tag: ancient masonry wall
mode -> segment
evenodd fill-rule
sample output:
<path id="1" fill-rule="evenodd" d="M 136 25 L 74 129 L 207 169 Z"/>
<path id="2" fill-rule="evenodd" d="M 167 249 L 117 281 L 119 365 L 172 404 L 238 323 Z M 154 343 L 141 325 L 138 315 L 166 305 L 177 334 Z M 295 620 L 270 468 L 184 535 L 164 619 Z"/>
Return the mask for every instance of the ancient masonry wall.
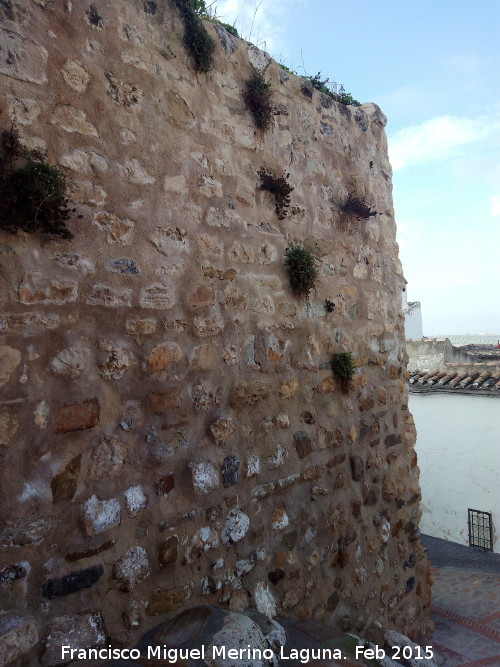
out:
<path id="1" fill-rule="evenodd" d="M 207 23 L 216 43 L 215 68 L 207 75 L 195 75 L 182 41 L 183 28 L 172 4 L 127 0 L 120 3 L 36 0 L 1 4 L 0 67 L 2 129 L 15 122 L 26 145 L 48 149 L 49 160 L 64 169 L 81 219 L 70 222 L 72 242 L 0 232 L 1 345 L 0 350 L 0 606 L 10 614 L 0 616 L 4 644 L 47 665 L 57 664 L 58 647 L 75 627 L 80 644 L 129 644 L 150 626 L 188 606 L 204 603 L 319 619 L 347 630 L 372 634 L 378 623 L 417 637 L 427 628 L 430 599 L 430 569 L 419 541 L 419 490 L 412 418 L 407 407 L 403 322 L 400 316 L 402 277 L 397 251 L 383 113 L 375 104 L 345 107 L 314 91 L 311 98 L 301 92 L 302 80 L 284 72 L 260 50 Z M 266 73 L 282 111 L 267 134 L 258 131 L 242 100 L 242 90 L 254 67 Z M 305 240 L 319 258 L 320 280 L 306 301 L 291 293 L 283 259 L 288 243 Z M 259 189 L 258 169 L 264 166 L 279 174 L 286 171 L 294 188 L 288 217 L 278 220 L 272 197 Z M 357 368 L 349 395 L 340 392 L 328 366 L 332 353 L 351 351 Z M 366 197 L 379 213 L 368 221 L 343 219 L 335 202 L 349 191 Z M 325 298 L 336 304 L 332 313 L 325 310 Z"/>

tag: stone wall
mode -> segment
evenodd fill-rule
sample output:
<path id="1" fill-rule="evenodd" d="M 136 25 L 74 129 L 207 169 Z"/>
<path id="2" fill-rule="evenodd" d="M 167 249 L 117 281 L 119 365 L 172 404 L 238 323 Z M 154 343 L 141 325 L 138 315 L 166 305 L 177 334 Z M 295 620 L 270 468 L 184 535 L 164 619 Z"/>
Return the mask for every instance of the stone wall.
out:
<path id="1" fill-rule="evenodd" d="M 183 25 L 171 4 L 128 0 L 119 3 L 37 0 L 1 4 L 0 60 L 2 128 L 15 122 L 27 146 L 47 148 L 49 160 L 65 170 L 80 219 L 71 220 L 72 242 L 1 232 L 0 457 L 0 602 L 11 614 L 1 617 L 4 657 L 30 651 L 34 664 L 54 665 L 71 628 L 80 646 L 103 643 L 130 644 L 143 631 L 180 608 L 205 603 L 314 619 L 373 636 L 379 623 L 417 637 L 427 628 L 430 599 L 430 569 L 419 542 L 420 496 L 413 421 L 407 407 L 403 321 L 400 315 L 402 278 L 397 252 L 383 114 L 375 104 L 346 107 L 315 91 L 304 96 L 301 79 L 287 74 L 261 50 L 207 23 L 216 42 L 215 67 L 208 75 L 195 75 L 182 42 Z M 281 111 L 266 135 L 257 130 L 242 100 L 242 90 L 254 67 L 266 73 Z M 304 240 L 319 258 L 320 278 L 307 301 L 293 297 L 283 260 L 287 245 Z M 265 166 L 280 175 L 285 170 L 294 189 L 288 217 L 279 220 L 271 196 L 259 189 L 258 170 Z M 332 353 L 351 351 L 356 369 L 351 393 L 341 394 L 329 367 Z M 342 217 L 337 202 L 350 191 L 365 197 L 379 213 L 368 221 Z"/>

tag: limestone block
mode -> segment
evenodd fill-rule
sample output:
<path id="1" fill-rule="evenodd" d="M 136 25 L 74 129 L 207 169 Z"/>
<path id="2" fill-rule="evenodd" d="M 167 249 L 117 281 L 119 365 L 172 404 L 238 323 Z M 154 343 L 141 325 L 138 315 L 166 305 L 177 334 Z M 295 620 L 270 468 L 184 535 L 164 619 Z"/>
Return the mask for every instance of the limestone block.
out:
<path id="1" fill-rule="evenodd" d="M 172 364 L 178 363 L 182 357 L 182 351 L 179 345 L 173 341 L 167 341 L 153 347 L 149 353 L 145 358 L 147 371 L 152 372 L 165 370 L 167 368 Z"/>
<path id="2" fill-rule="evenodd" d="M 27 275 L 24 281 L 20 284 L 18 289 L 19 301 L 25 305 L 38 304 L 54 304 L 61 305 L 76 301 L 78 292 L 78 287 L 76 282 L 65 277 L 54 275 L 45 275 L 41 273 L 34 272 Z"/>
<path id="3" fill-rule="evenodd" d="M 77 379 L 87 370 L 90 360 L 90 352 L 88 349 L 78 345 L 62 349 L 49 363 L 49 368 L 52 374 L 58 377 L 69 379 Z"/>
<path id="4" fill-rule="evenodd" d="M 112 477 L 122 470 L 127 460 L 127 446 L 114 437 L 104 438 L 100 443 L 93 447 L 90 455 L 88 471 L 88 477 L 91 479 L 100 479 L 104 477 Z"/>
<path id="5" fill-rule="evenodd" d="M 299 387 L 299 383 L 297 379 L 293 377 L 293 379 L 287 381 L 283 381 L 280 383 L 279 394 L 280 398 L 291 398 L 295 396 L 297 392 Z"/>
<path id="6" fill-rule="evenodd" d="M 100 501 L 94 493 L 83 505 L 83 510 L 85 527 L 88 535 L 94 535 L 110 529 L 120 524 L 121 513 L 119 499 L 113 498 L 106 500 Z"/>
<path id="7" fill-rule="evenodd" d="M 96 206 L 100 206 L 104 205 L 107 194 L 100 185 L 96 185 L 89 181 L 71 180 L 68 185 L 68 195 L 74 202 Z"/>
<path id="8" fill-rule="evenodd" d="M 164 614 L 174 611 L 182 606 L 188 597 L 188 592 L 184 586 L 180 586 L 170 589 L 160 589 L 152 593 L 147 603 L 146 612 L 149 616 Z"/>
<path id="9" fill-rule="evenodd" d="M 148 499 L 141 484 L 127 488 L 124 494 L 128 516 L 132 518 L 136 516 L 139 512 L 141 510 L 146 508 L 148 504 Z"/>
<path id="10" fill-rule="evenodd" d="M 211 369 L 214 365 L 216 361 L 216 349 L 213 345 L 205 344 L 203 345 L 199 345 L 194 347 L 189 358 L 189 366 L 194 370 L 199 370 L 206 371 Z"/>
<path id="11" fill-rule="evenodd" d="M 47 83 L 46 69 L 48 58 L 48 52 L 44 47 L 25 37 L 13 31 L 2 28 L 0 28 L 0 73 L 12 78 L 22 81 L 38 84 Z"/>
<path id="12" fill-rule="evenodd" d="M 81 649 L 104 646 L 106 642 L 106 638 L 102 616 L 97 611 L 80 615 L 70 615 L 53 618 L 50 623 L 50 628 L 45 644 L 45 651 L 42 656 L 41 663 L 42 667 L 50 667 L 61 663 L 62 647 L 66 646 L 72 649 Z"/>
<path id="13" fill-rule="evenodd" d="M 167 567 L 174 564 L 178 557 L 178 547 L 179 541 L 177 536 L 173 535 L 159 545 L 159 550 L 158 557 L 161 567 Z"/>
<path id="14" fill-rule="evenodd" d="M 249 382 L 244 380 L 238 382 L 235 387 L 233 392 L 232 401 L 235 406 L 254 405 L 259 402 L 268 398 L 271 392 L 271 386 L 270 382 L 264 381 L 255 381 Z"/>
<path id="15" fill-rule="evenodd" d="M 140 546 L 135 546 L 130 549 L 115 563 L 114 570 L 114 577 L 119 583 L 120 590 L 127 592 L 131 591 L 137 584 L 150 575 L 150 571 L 149 562 L 146 550 Z"/>
<path id="16" fill-rule="evenodd" d="M 215 301 L 215 290 L 211 285 L 201 284 L 194 287 L 188 292 L 186 301 L 188 306 L 192 308 L 196 308 L 213 305 Z"/>
<path id="17" fill-rule="evenodd" d="M 9 114 L 12 122 L 18 126 L 30 125 L 36 120 L 41 111 L 40 107 L 36 100 L 28 98 L 21 98 L 9 95 L 8 97 L 9 107 Z"/>
<path id="18" fill-rule="evenodd" d="M 115 103 L 128 109 L 134 109 L 140 106 L 144 93 L 137 85 L 125 82 L 118 79 L 109 71 L 105 71 L 105 75 L 107 82 L 106 91 L 111 98 Z"/>
<path id="19" fill-rule="evenodd" d="M 134 222 L 128 219 L 119 219 L 116 215 L 103 211 L 101 211 L 94 214 L 93 223 L 100 229 L 106 233 L 108 244 L 114 244 L 127 245 L 131 242 L 135 226 Z"/>
<path id="20" fill-rule="evenodd" d="M 126 333 L 135 336 L 151 334 L 155 332 L 157 325 L 157 321 L 153 319 L 130 319 L 125 322 Z"/>
<path id="21" fill-rule="evenodd" d="M 233 418 L 219 418 L 209 426 L 210 435 L 215 444 L 221 446 L 226 444 L 229 440 L 234 432 L 236 427 Z"/>
<path id="22" fill-rule="evenodd" d="M 126 307 L 132 306 L 132 290 L 127 288 L 121 289 L 100 283 L 93 286 L 90 294 L 86 302 L 88 305 L 97 306 L 101 306 L 109 308 Z"/>
<path id="23" fill-rule="evenodd" d="M 280 507 L 275 509 L 272 514 L 271 519 L 271 524 L 274 531 L 280 531 L 285 529 L 289 524 L 289 519 L 285 509 Z"/>
<path id="24" fill-rule="evenodd" d="M 0 614 L 0 665 L 7 665 L 20 658 L 31 650 L 37 643 L 39 639 L 38 629 L 34 619 L 14 612 L 8 612 L 4 614 Z"/>
<path id="25" fill-rule="evenodd" d="M 242 539 L 246 534 L 250 526 L 250 521 L 248 516 L 242 512 L 239 508 L 235 508 L 228 513 L 221 534 L 221 541 L 225 546 L 229 546 L 233 545 Z"/>
<path id="26" fill-rule="evenodd" d="M 155 183 L 156 178 L 147 173 L 146 169 L 135 159 L 125 161 L 123 164 L 117 164 L 121 177 L 126 181 L 133 183 L 143 185 Z"/>
<path id="27" fill-rule="evenodd" d="M 198 316 L 193 319 L 194 331 L 195 335 L 199 337 L 209 337 L 214 336 L 222 332 L 224 329 L 225 324 L 220 312 L 216 311 L 206 317 Z"/>
<path id="28" fill-rule="evenodd" d="M 259 72 L 263 73 L 268 66 L 271 61 L 271 57 L 264 51 L 252 44 L 248 44 L 247 52 L 249 64 Z"/>
<path id="29" fill-rule="evenodd" d="M 141 289 L 139 300 L 139 302 L 142 308 L 151 309 L 161 309 L 163 310 L 172 308 L 177 301 L 174 289 L 171 285 L 165 285 L 157 283 L 148 286 Z"/>
<path id="30" fill-rule="evenodd" d="M 192 475 L 192 482 L 195 492 L 201 494 L 205 494 L 220 487 L 220 481 L 219 474 L 215 466 L 209 462 L 191 462 L 189 465 Z"/>
<path id="31" fill-rule="evenodd" d="M 10 381 L 11 377 L 21 361 L 21 352 L 15 348 L 5 345 L 0 345 L 0 387 L 6 384 Z"/>
<path id="32" fill-rule="evenodd" d="M 78 60 L 66 60 L 66 61 L 61 69 L 61 74 L 66 84 L 78 93 L 85 93 L 90 77 L 90 75 Z"/>
<path id="33" fill-rule="evenodd" d="M 51 122 L 66 131 L 70 133 L 76 132 L 80 134 L 98 137 L 98 133 L 95 127 L 86 120 L 86 114 L 82 111 L 70 105 L 58 105 L 54 110 Z"/>

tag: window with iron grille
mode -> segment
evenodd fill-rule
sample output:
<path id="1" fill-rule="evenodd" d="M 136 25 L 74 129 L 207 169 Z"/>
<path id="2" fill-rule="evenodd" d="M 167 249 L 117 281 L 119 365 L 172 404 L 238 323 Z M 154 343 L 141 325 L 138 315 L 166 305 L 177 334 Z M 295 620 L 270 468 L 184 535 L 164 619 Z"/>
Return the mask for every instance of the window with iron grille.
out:
<path id="1" fill-rule="evenodd" d="M 472 509 L 468 508 L 469 545 L 475 549 L 485 551 L 493 549 L 492 528 L 492 513 Z"/>

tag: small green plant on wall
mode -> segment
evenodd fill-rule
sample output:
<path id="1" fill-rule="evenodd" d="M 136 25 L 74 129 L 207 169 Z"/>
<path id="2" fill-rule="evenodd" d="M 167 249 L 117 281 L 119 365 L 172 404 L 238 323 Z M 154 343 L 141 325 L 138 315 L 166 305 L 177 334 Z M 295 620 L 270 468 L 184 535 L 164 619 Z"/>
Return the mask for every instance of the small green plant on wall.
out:
<path id="1" fill-rule="evenodd" d="M 318 271 L 317 260 L 310 249 L 299 243 L 297 244 L 292 244 L 286 249 L 285 256 L 285 264 L 287 268 L 289 276 L 290 284 L 293 293 L 300 297 L 305 297 L 314 286 L 318 277 Z"/>
<path id="2" fill-rule="evenodd" d="M 246 88 L 243 93 L 243 98 L 247 109 L 252 113 L 257 127 L 265 132 L 270 128 L 275 114 L 275 110 L 271 102 L 272 96 L 272 91 L 271 84 L 265 81 L 264 77 L 261 73 L 256 71 L 246 83 Z"/>
<path id="3" fill-rule="evenodd" d="M 184 33 L 183 42 L 190 54 L 196 71 L 204 73 L 208 72 L 212 68 L 213 62 L 213 55 L 215 51 L 215 43 L 203 24 L 201 15 L 205 7 L 205 3 L 200 3 L 199 0 L 172 0 L 180 12 L 184 23 Z"/>
<path id="4" fill-rule="evenodd" d="M 66 222 L 77 209 L 71 208 L 66 193 L 67 186 L 65 176 L 61 170 L 45 161 L 45 156 L 40 151 L 28 150 L 21 145 L 17 130 L 3 130 L 1 140 L 0 169 L 0 229 L 14 234 L 19 230 L 29 233 L 40 232 L 60 237 L 64 239 L 72 239 L 73 235 L 67 227 Z"/>
<path id="5" fill-rule="evenodd" d="M 294 189 L 288 182 L 289 173 L 278 176 L 269 171 L 266 167 L 263 167 L 258 171 L 261 181 L 260 189 L 270 192 L 275 198 L 276 205 L 275 209 L 279 220 L 283 220 L 287 214 L 287 210 L 290 205 L 290 194 Z"/>
<path id="6" fill-rule="evenodd" d="M 349 393 L 352 384 L 352 380 L 354 373 L 354 367 L 351 353 L 347 353 L 337 353 L 333 355 L 330 362 L 333 374 L 339 385 L 342 392 L 346 394 Z"/>

